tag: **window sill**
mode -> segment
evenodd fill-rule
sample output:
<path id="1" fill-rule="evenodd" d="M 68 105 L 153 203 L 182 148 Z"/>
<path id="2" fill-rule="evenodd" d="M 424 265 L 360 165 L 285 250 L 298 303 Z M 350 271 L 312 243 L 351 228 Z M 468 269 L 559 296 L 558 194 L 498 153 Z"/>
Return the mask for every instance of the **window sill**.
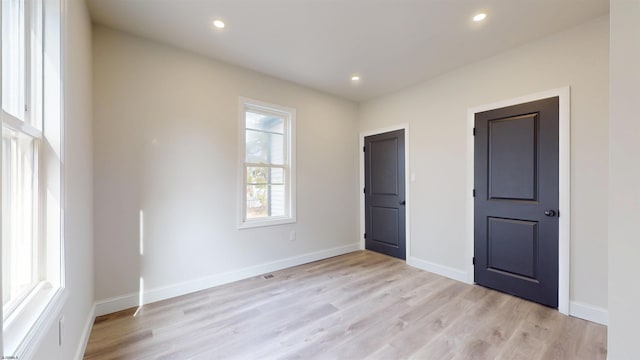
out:
<path id="1" fill-rule="evenodd" d="M 238 230 L 254 228 L 271 226 L 287 224 L 295 223 L 296 219 L 292 217 L 278 217 L 280 218 L 275 218 L 255 220 L 251 220 L 242 222 L 238 224 Z"/>
<path id="2" fill-rule="evenodd" d="M 45 333 L 55 321 L 63 306 L 67 297 L 67 292 L 62 288 L 58 287 L 54 288 L 49 283 L 42 283 L 38 287 L 27 299 L 23 305 L 19 308 L 4 322 L 3 333 L 4 356 L 17 356 L 17 358 L 28 358 L 27 352 L 33 351 Z"/>

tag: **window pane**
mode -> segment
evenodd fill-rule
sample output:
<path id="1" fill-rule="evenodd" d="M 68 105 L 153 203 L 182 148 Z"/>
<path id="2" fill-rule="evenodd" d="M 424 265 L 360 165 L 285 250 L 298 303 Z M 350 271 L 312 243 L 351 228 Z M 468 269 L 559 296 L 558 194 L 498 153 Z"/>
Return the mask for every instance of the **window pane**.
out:
<path id="1" fill-rule="evenodd" d="M 285 207 L 285 185 L 271 185 L 270 190 L 270 216 L 286 216 Z"/>
<path id="2" fill-rule="evenodd" d="M 254 167 L 247 167 L 247 184 L 251 185 L 264 184 L 284 184 L 284 168 Z"/>
<path id="3" fill-rule="evenodd" d="M 281 165 L 285 163 L 284 142 L 284 136 L 281 134 L 276 134 L 246 129 L 246 162 L 251 163 L 260 163 Z"/>
<path id="4" fill-rule="evenodd" d="M 271 168 L 269 169 L 270 179 L 270 183 L 274 185 L 283 185 L 285 182 L 285 174 L 284 169 L 280 168 Z"/>
<path id="5" fill-rule="evenodd" d="M 2 0 L 2 107 L 8 113 L 19 119 L 24 120 L 25 90 L 25 45 L 24 12 L 24 0 Z"/>
<path id="6" fill-rule="evenodd" d="M 246 197 L 247 201 L 247 208 L 246 219 L 252 219 L 264 217 L 269 217 L 268 208 L 268 185 L 247 185 L 247 193 Z"/>
<path id="7" fill-rule="evenodd" d="M 246 113 L 246 128 L 251 129 L 281 134 L 284 134 L 284 119 L 280 117 L 264 115 L 248 111 Z"/>
<path id="8" fill-rule="evenodd" d="M 9 315 L 16 305 L 37 283 L 37 250 L 35 224 L 35 205 L 37 184 L 33 183 L 37 179 L 34 158 L 34 140 L 25 136 L 20 135 L 3 127 L 2 146 L 2 225 L 2 297 L 3 309 L 5 318 Z"/>
<path id="9" fill-rule="evenodd" d="M 30 3 L 31 9 L 31 18 L 29 27 L 30 45 L 30 84 L 29 111 L 28 116 L 30 124 L 37 129 L 42 130 L 43 108 L 43 70 L 44 58 L 43 47 L 44 43 L 43 22 L 43 1 L 33 1 Z"/>
<path id="10" fill-rule="evenodd" d="M 265 184 L 263 185 L 247 185 L 247 208 L 246 219 L 253 219 L 274 216 L 286 216 L 285 185 L 273 185 Z"/>

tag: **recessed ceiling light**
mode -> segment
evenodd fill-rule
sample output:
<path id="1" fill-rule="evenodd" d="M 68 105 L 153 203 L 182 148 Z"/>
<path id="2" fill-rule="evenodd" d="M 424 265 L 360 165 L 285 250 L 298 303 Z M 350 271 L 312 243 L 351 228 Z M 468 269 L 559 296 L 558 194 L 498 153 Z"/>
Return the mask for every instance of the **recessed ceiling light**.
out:
<path id="1" fill-rule="evenodd" d="M 353 75 L 351 78 L 352 81 L 358 81 L 360 80 L 360 76 L 357 75 Z"/>
<path id="2" fill-rule="evenodd" d="M 486 14 L 484 13 L 479 13 L 473 17 L 473 21 L 478 22 L 484 20 L 486 18 Z"/>
<path id="3" fill-rule="evenodd" d="M 217 28 L 221 29 L 225 27 L 225 23 L 223 21 L 219 20 L 215 20 L 214 22 L 213 20 L 213 25 Z"/>

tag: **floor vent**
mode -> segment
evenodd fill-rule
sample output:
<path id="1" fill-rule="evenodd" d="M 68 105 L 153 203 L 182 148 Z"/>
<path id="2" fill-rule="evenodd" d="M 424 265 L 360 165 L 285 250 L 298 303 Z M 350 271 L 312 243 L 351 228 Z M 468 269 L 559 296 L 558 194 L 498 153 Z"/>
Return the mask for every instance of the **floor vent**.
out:
<path id="1" fill-rule="evenodd" d="M 264 280 L 265 279 L 269 279 L 274 277 L 274 275 L 270 274 L 266 275 L 263 275 Z"/>

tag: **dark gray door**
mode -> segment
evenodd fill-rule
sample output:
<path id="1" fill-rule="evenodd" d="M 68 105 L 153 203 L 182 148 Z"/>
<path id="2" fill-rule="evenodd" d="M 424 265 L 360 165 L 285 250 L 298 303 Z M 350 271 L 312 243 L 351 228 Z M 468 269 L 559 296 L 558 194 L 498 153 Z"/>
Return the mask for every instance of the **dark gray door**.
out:
<path id="1" fill-rule="evenodd" d="M 366 137 L 364 150 L 365 162 L 365 245 L 366 249 L 378 252 L 402 259 L 406 258 L 405 243 L 405 167 L 404 130 L 390 132 Z"/>
<path id="2" fill-rule="evenodd" d="M 558 234 L 559 172 L 558 167 L 559 133 L 559 99 L 556 97 L 479 113 L 475 117 L 475 260 L 475 280 L 478 284 L 553 307 L 558 306 Z"/>

